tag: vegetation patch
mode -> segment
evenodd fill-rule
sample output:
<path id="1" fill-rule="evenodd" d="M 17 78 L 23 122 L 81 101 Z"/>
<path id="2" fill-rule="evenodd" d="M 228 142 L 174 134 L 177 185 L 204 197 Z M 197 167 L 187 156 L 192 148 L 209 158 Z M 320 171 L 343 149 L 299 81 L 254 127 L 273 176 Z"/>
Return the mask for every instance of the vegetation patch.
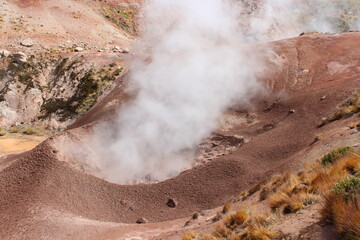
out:
<path id="1" fill-rule="evenodd" d="M 355 151 L 350 147 L 343 147 L 332 151 L 322 157 L 321 162 L 323 166 L 327 166 L 331 164 L 334 164 L 334 162 L 341 158 L 349 153 Z"/>
<path id="2" fill-rule="evenodd" d="M 337 108 L 337 109 L 333 115 L 329 118 L 324 118 L 324 119 L 318 126 L 318 127 L 322 127 L 331 122 L 345 118 L 353 115 L 360 112 L 360 91 L 356 91 L 347 101 Z"/>
<path id="3" fill-rule="evenodd" d="M 6 130 L 1 128 L 0 129 L 0 136 L 5 136 L 6 134 Z"/>
<path id="4" fill-rule="evenodd" d="M 347 178 L 339 182 L 333 186 L 332 191 L 336 194 L 342 196 L 347 200 L 348 200 L 357 196 L 360 194 L 360 173 L 356 173 L 355 175 L 349 178 Z"/>
<path id="5" fill-rule="evenodd" d="M 34 135 L 36 133 L 36 129 L 30 126 L 26 126 L 28 127 L 25 127 L 22 131 L 23 134 L 28 135 Z"/>
<path id="6" fill-rule="evenodd" d="M 298 172 L 297 174 L 287 173 L 283 175 L 276 175 L 266 182 L 262 181 L 253 188 L 252 192 L 259 191 L 259 201 L 267 200 L 267 206 L 274 211 L 264 215 L 254 215 L 249 211 L 243 209 L 239 209 L 232 212 L 230 208 L 226 213 L 218 212 L 215 217 L 217 221 L 224 220 L 217 224 L 211 234 L 192 234 L 190 239 L 209 240 L 222 240 L 226 239 L 235 240 L 244 240 L 242 239 L 258 240 L 267 239 L 265 240 L 286 239 L 281 232 L 273 231 L 272 226 L 282 219 L 281 214 L 290 215 L 321 201 L 325 201 L 321 213 L 321 217 L 329 223 L 335 225 L 341 239 L 360 239 L 360 156 L 355 152 L 352 154 L 346 154 L 355 150 L 348 147 L 343 147 L 332 151 L 323 157 L 325 159 L 306 167 L 304 171 Z M 234 199 L 234 202 L 246 200 L 244 196 L 249 195 L 249 192 L 243 192 L 239 197 Z"/>
<path id="7" fill-rule="evenodd" d="M 305 14 L 300 14 L 299 18 L 304 24 L 308 24 L 311 19 L 319 13 L 322 13 L 323 20 L 331 24 L 336 32 L 347 32 L 356 28 L 356 25 L 359 18 L 360 6 L 360 2 L 357 0 L 327 0 L 313 1 L 309 0 L 311 1 L 307 1 L 306 7 Z M 333 9 L 329 11 L 329 6 Z"/>
<path id="8" fill-rule="evenodd" d="M 78 62 L 76 60 L 72 62 L 65 58 L 54 71 L 55 75 L 59 78 L 66 72 L 70 72 L 70 79 L 78 82 L 75 93 L 68 99 L 58 98 L 48 99 L 41 107 L 41 113 L 40 117 L 41 119 L 49 117 L 51 114 L 55 113 L 60 116 L 60 120 L 64 121 L 70 118 L 86 113 L 95 103 L 106 87 L 110 86 L 121 74 L 124 70 L 122 68 L 114 67 L 114 64 L 107 65 L 99 69 L 92 68 L 83 74 L 70 70 L 75 67 Z"/>
<path id="9" fill-rule="evenodd" d="M 113 23 L 118 27 L 122 29 L 128 33 L 132 35 L 136 35 L 136 29 L 135 18 L 137 14 L 137 11 L 133 9 L 127 8 L 119 8 L 113 7 L 107 6 L 109 7 L 105 7 L 101 8 L 100 13 L 108 20 Z"/>

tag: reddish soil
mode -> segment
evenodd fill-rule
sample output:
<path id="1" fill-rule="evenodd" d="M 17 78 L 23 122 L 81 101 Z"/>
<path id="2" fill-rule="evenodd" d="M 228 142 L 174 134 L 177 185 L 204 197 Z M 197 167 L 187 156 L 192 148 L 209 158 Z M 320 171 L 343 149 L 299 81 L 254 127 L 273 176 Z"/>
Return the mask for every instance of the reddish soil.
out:
<path id="1" fill-rule="evenodd" d="M 55 142 L 58 136 L 54 136 L 31 151 L 18 155 L 12 163 L 0 172 L 0 239 L 151 239 L 150 235 L 143 238 L 128 238 L 130 233 L 140 233 L 144 231 L 153 231 L 154 239 L 177 239 L 181 233 L 176 230 L 176 226 L 181 226 L 176 219 L 187 218 L 195 211 L 210 209 L 222 205 L 226 199 L 239 193 L 260 180 L 275 173 L 300 169 L 310 156 L 321 156 L 327 149 L 326 145 L 337 140 L 323 139 L 323 147 L 314 148 L 314 139 L 317 134 L 325 134 L 332 127 L 316 128 L 322 118 L 331 115 L 337 105 L 345 101 L 360 85 L 360 33 L 347 33 L 339 35 L 314 34 L 272 43 L 282 65 L 273 65 L 263 80 L 271 93 L 251 112 L 256 120 L 252 123 L 234 125 L 227 131 L 227 135 L 242 135 L 249 141 L 228 154 L 183 172 L 178 176 L 159 183 L 146 185 L 142 184 L 129 186 L 112 184 L 74 168 L 69 164 L 58 160 L 56 150 L 50 145 Z M 112 91 L 72 126 L 73 130 L 58 135 L 65 135 L 77 130 L 85 134 L 94 123 L 108 119 L 122 101 L 110 108 L 103 107 L 106 103 L 118 99 L 125 101 L 127 98 L 122 89 L 122 84 L 118 84 Z M 340 129 L 342 138 L 346 138 L 351 134 L 343 130 L 347 121 L 334 123 L 335 129 Z M 120 225 L 120 223 L 134 223 L 139 217 L 145 217 L 152 225 Z M 176 199 L 179 205 L 175 208 L 169 208 L 166 204 L 169 198 Z M 327 96 L 325 100 L 320 100 L 323 96 Z M 168 230 L 158 230 L 164 227 Z M 113 231 L 107 232 L 111 227 Z"/>

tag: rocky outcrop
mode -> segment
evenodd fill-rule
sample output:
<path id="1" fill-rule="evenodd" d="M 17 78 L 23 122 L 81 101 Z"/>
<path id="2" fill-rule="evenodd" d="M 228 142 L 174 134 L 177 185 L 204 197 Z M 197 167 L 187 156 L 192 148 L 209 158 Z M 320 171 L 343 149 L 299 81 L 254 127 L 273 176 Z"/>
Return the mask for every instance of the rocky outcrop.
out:
<path id="1" fill-rule="evenodd" d="M 4 57 L 0 59 L 0 127 L 9 127 L 13 125 L 24 124 L 30 124 L 45 125 L 53 130 L 57 130 L 65 128 L 76 120 L 76 118 L 84 113 L 91 108 L 106 87 L 111 85 L 114 80 L 121 75 L 124 70 L 115 63 L 95 67 L 94 63 L 85 59 L 83 55 L 76 55 L 69 57 L 53 57 L 40 55 L 36 56 L 32 55 L 29 56 L 21 52 L 11 54 L 4 50 L 0 54 Z"/>

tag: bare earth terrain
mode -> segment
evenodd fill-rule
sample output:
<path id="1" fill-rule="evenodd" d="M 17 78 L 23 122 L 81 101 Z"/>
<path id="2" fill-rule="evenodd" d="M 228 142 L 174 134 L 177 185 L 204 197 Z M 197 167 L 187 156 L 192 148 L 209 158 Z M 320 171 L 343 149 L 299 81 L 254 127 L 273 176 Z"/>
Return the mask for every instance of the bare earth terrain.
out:
<path id="1" fill-rule="evenodd" d="M 300 37 L 263 44 L 273 46 L 278 63 L 269 62 L 269 67 L 262 80 L 268 93 L 255 103 L 252 109 L 230 109 L 224 114 L 221 126 L 200 146 L 199 155 L 193 168 L 184 171 L 177 176 L 159 183 L 128 185 L 117 185 L 94 176 L 91 169 L 86 167 L 83 162 L 75 162 L 64 160 L 62 152 L 62 143 L 86 139 L 96 123 L 109 120 L 129 97 L 123 87 L 129 77 L 125 71 L 102 94 L 89 111 L 74 118 L 65 126 L 66 130 L 57 132 L 52 136 L 33 136 L 14 138 L 8 136 L 0 137 L 0 239 L 91 239 L 95 240 L 116 239 L 138 240 L 143 239 L 163 240 L 180 239 L 186 232 L 211 232 L 216 224 L 210 219 L 221 209 L 223 204 L 264 179 L 276 174 L 301 170 L 305 164 L 314 162 L 332 149 L 343 146 L 359 147 L 360 139 L 359 130 L 348 128 L 352 123 L 360 121 L 358 114 L 319 127 L 322 121 L 334 114 L 336 107 L 346 102 L 360 85 L 360 32 L 338 34 L 306 34 Z M 48 49 L 63 49 L 55 53 L 64 56 L 84 55 L 87 62 L 93 62 L 102 66 L 115 61 L 125 67 L 132 56 L 114 51 L 114 46 L 130 49 L 135 38 L 93 10 L 112 4 L 118 4 L 117 1 L 29 1 L 11 1 L 0 2 L 0 49 L 6 49 L 12 52 L 22 51 L 27 54 Z M 338 239 L 332 227 L 320 224 L 319 210 L 323 206 L 319 203 L 283 218 L 272 228 L 290 235 L 300 234 L 306 239 Z M 257 202 L 258 192 L 248 199 L 235 203 L 233 208 L 257 206 L 256 211 L 266 211 L 266 205 Z M 30 37 L 34 43 L 32 47 L 21 46 L 20 42 Z M 185 224 L 195 212 L 201 212 L 200 217 Z M 168 207 L 168 199 L 176 200 L 176 207 Z M 146 218 L 146 224 L 135 223 L 142 218 Z M 75 46 L 83 48 L 80 53 L 74 51 Z"/>

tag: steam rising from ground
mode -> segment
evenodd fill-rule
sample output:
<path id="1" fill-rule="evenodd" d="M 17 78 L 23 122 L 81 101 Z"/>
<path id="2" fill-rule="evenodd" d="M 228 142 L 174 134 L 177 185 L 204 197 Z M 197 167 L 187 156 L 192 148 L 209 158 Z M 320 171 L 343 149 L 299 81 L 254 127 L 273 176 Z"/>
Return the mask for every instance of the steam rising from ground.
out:
<path id="1" fill-rule="evenodd" d="M 254 46 L 244 43 L 250 41 L 263 41 L 295 36 L 302 32 L 315 31 L 335 32 L 357 27 L 360 8 L 358 0 L 331 1 L 323 0 L 263 0 L 258 2 L 246 0 L 237 1 L 213 0 L 152 0 L 145 4 L 142 11 L 141 40 L 137 47 L 143 58 L 138 57 L 133 61 L 130 71 L 131 83 L 136 90 L 135 98 L 122 107 L 113 122 L 100 125 L 95 129 L 93 145 L 98 156 L 100 175 L 108 180 L 119 183 L 132 183 L 138 180 L 143 180 L 150 176 L 154 180 L 161 180 L 174 176 L 182 170 L 191 166 L 194 148 L 216 128 L 218 120 L 224 110 L 234 104 L 243 104 L 262 89 L 255 76 L 264 68 L 259 55 L 254 53 Z M 341 19 L 347 19 L 350 15 L 355 17 L 342 22 Z M 342 5 L 345 2 L 353 5 Z"/>
<path id="2" fill-rule="evenodd" d="M 252 94 L 261 88 L 255 77 L 256 66 L 242 43 L 237 17 L 229 4 L 221 0 L 153 0 L 146 5 L 143 12 L 143 33 L 141 42 L 147 49 L 150 59 L 136 59 L 133 63 L 131 69 L 131 80 L 138 92 L 134 100 L 121 109 L 115 122 L 109 127 L 100 126 L 96 131 L 96 137 L 101 140 L 97 144 L 101 152 L 102 168 L 109 180 L 117 182 L 130 182 L 135 179 L 143 179 L 150 174 L 155 180 L 162 180 L 177 174 L 185 168 L 190 166 L 193 159 L 192 149 L 216 127 L 218 118 L 224 110 L 232 104 L 246 102 Z"/>
<path id="3" fill-rule="evenodd" d="M 253 1 L 253 11 L 249 14 L 245 14 L 241 17 L 243 21 L 249 21 L 247 36 L 248 40 L 273 40 L 296 36 L 303 32 L 325 32 L 334 33 L 360 29 L 360 0 L 262 0 L 257 1 L 241 0 L 245 5 Z"/>

